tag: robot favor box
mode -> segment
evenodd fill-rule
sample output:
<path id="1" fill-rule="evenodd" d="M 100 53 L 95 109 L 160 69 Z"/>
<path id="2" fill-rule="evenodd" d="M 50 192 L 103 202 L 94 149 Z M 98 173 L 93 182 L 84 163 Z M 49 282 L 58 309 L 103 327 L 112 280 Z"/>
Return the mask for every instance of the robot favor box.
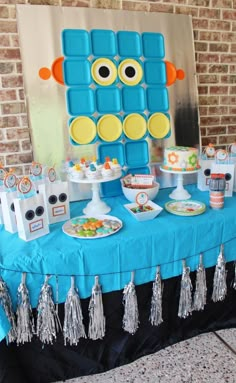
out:
<path id="1" fill-rule="evenodd" d="M 50 168 L 48 171 L 47 181 L 43 184 L 39 185 L 39 191 L 43 196 L 46 208 L 47 215 L 49 224 L 51 224 L 63 221 L 70 219 L 69 193 L 68 181 L 64 181 L 56 180 L 56 174 L 54 169 Z"/>
<path id="2" fill-rule="evenodd" d="M 16 233 L 17 231 L 17 226 L 16 217 L 15 213 L 14 200 L 17 196 L 16 183 L 17 185 L 17 179 L 14 173 L 10 172 L 5 174 L 4 180 L 3 191 L 0 192 L 1 205 L 2 209 L 2 218 L 5 230 L 10 232 L 11 233 Z"/>
<path id="3" fill-rule="evenodd" d="M 17 186 L 18 190 L 18 198 L 14 199 L 14 204 L 17 223 L 18 233 L 19 237 L 24 240 L 27 241 L 33 240 L 49 233 L 49 228 L 45 205 L 43 195 L 36 192 L 32 187 L 32 183 L 28 177 L 23 177 L 19 182 Z"/>

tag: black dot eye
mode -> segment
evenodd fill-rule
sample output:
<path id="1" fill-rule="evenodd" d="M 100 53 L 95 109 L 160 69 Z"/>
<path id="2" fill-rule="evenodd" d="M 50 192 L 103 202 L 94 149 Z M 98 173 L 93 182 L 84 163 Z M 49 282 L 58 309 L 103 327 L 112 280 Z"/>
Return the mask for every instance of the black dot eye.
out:
<path id="1" fill-rule="evenodd" d="M 27 220 L 32 220 L 34 218 L 35 214 L 33 210 L 28 210 L 25 214 L 26 221 Z"/>
<path id="2" fill-rule="evenodd" d="M 110 73 L 110 69 L 106 66 L 101 66 L 98 71 L 98 72 L 101 77 L 105 79 L 105 78 L 109 77 Z"/>
<path id="3" fill-rule="evenodd" d="M 211 170 L 209 169 L 205 169 L 204 174 L 206 176 L 210 176 L 211 172 Z"/>
<path id="4" fill-rule="evenodd" d="M 43 215 L 44 211 L 44 208 L 41 206 L 39 206 L 37 207 L 35 212 L 37 216 L 39 216 Z"/>
<path id="5" fill-rule="evenodd" d="M 11 211 L 14 212 L 15 212 L 15 210 L 14 203 L 12 203 L 10 207 Z"/>
<path id="6" fill-rule="evenodd" d="M 125 74 L 128 78 L 132 78 L 134 77 L 136 73 L 135 69 L 131 66 L 129 66 L 125 68 Z"/>
<path id="7" fill-rule="evenodd" d="M 55 204 L 57 201 L 57 196 L 53 195 L 52 195 L 48 198 L 48 202 L 51 204 Z"/>
<path id="8" fill-rule="evenodd" d="M 225 179 L 226 181 L 230 181 L 232 177 L 230 173 L 226 173 L 225 175 Z"/>
<path id="9" fill-rule="evenodd" d="M 67 195 L 65 193 L 61 193 L 59 196 L 59 201 L 61 202 L 65 202 L 67 199 Z"/>

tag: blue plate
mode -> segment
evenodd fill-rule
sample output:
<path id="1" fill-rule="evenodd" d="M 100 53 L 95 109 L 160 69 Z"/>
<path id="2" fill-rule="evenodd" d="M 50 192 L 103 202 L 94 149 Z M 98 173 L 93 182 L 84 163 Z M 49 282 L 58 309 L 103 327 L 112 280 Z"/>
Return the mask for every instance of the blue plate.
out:
<path id="1" fill-rule="evenodd" d="M 104 163 L 106 157 L 110 157 L 111 161 L 114 158 L 116 158 L 119 164 L 123 167 L 125 163 L 124 152 L 124 147 L 122 143 L 110 143 L 106 144 L 100 144 L 97 149 L 98 153 L 98 158 L 101 163 Z"/>
<path id="2" fill-rule="evenodd" d="M 95 29 L 90 32 L 91 36 L 92 52 L 94 56 L 98 56 L 113 57 L 117 55 L 116 39 L 115 34 L 112 30 Z"/>
<path id="3" fill-rule="evenodd" d="M 141 140 L 143 141 L 134 141 L 126 142 L 124 146 L 125 148 L 125 155 L 126 165 L 129 167 L 142 167 L 148 164 L 149 162 L 149 151 L 148 144 L 146 140 Z"/>
<path id="4" fill-rule="evenodd" d="M 64 29 L 62 32 L 62 48 L 63 54 L 64 56 L 83 57 L 87 57 L 91 54 L 90 37 L 89 33 L 85 30 L 79 29 Z"/>
<path id="5" fill-rule="evenodd" d="M 142 52 L 141 37 L 139 33 L 134 31 L 118 31 L 117 34 L 118 54 L 122 57 L 138 57 L 142 56 Z"/>
<path id="6" fill-rule="evenodd" d="M 143 52 L 143 56 L 146 58 L 154 58 L 163 59 L 165 56 L 165 52 L 164 39 L 163 35 L 159 33 L 146 32 L 142 33 Z"/>

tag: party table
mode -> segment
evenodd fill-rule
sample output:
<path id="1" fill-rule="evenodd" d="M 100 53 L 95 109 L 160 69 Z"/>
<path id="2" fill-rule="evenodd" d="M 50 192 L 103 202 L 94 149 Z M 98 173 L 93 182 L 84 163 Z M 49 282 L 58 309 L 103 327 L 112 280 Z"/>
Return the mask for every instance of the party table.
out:
<path id="1" fill-rule="evenodd" d="M 29 242 L 19 239 L 17 234 L 10 234 L 0 227 L 0 260 L 1 276 L 8 286 L 14 308 L 16 308 L 17 289 L 21 281 L 22 273 L 26 273 L 26 282 L 30 295 L 31 304 L 33 308 L 37 307 L 40 290 L 46 275 L 50 276 L 49 282 L 53 290 L 54 301 L 58 305 L 59 315 L 62 321 L 65 299 L 70 288 L 71 276 L 75 276 L 75 281 L 81 301 L 86 333 L 88 328 L 88 304 L 95 278 L 98 275 L 103 295 L 104 314 L 106 318 L 106 334 L 102 340 L 81 339 L 77 346 L 65 346 L 62 334 L 58 333 L 57 340 L 51 345 L 43 345 L 36 337 L 29 343 L 18 346 L 14 344 L 6 345 L 4 338 L 9 330 L 9 323 L 0 305 L 0 334 L 2 341 L 0 345 L 0 382 L 51 382 L 104 371 L 126 363 L 179 341 L 207 331 L 236 326 L 236 314 L 235 307 L 236 291 L 231 287 L 234 276 L 234 262 L 236 258 L 236 197 L 225 198 L 224 208 L 220 210 L 209 209 L 209 193 L 199 191 L 194 184 L 186 186 L 191 195 L 191 199 L 205 203 L 206 211 L 202 214 L 194 216 L 182 216 L 171 214 L 164 209 L 166 203 L 169 199 L 170 189 L 160 190 L 154 202 L 161 206 L 164 210 L 155 219 L 140 223 L 132 217 L 123 205 L 129 202 L 122 196 L 104 199 L 111 208 L 109 215 L 119 218 L 123 224 L 122 228 L 115 234 L 103 238 L 93 239 L 79 239 L 66 235 L 62 230 L 63 223 L 50 225 L 50 234 Z M 190 269 L 193 286 L 200 255 L 202 253 L 207 279 L 207 304 L 202 312 L 193 312 L 187 319 L 178 318 L 178 307 L 183 260 Z M 122 299 L 124 287 L 130 282 L 131 272 L 134 272 L 134 283 L 136 287 L 139 313 L 139 328 L 133 336 L 122 329 L 123 308 Z M 224 254 L 227 270 L 227 296 L 223 301 L 214 303 L 211 298 L 214 272 L 221 245 L 224 245 Z M 157 266 L 160 266 L 161 277 L 164 282 L 163 297 L 163 322 L 158 326 L 152 326 L 150 322 L 150 304 Z M 70 203 L 71 218 L 81 216 L 88 200 Z"/>

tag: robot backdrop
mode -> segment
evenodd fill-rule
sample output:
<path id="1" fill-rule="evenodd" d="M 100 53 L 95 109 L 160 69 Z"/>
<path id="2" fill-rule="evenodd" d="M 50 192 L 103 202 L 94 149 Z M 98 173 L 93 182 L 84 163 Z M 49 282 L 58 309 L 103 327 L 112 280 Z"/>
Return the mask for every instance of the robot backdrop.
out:
<path id="1" fill-rule="evenodd" d="M 34 156 L 34 159 L 42 163 L 59 167 L 66 156 L 75 159 L 84 156 L 96 156 L 102 163 L 107 155 L 117 159 L 126 172 L 155 174 L 163 187 L 175 184 L 172 175 L 163 175 L 159 170 L 164 147 L 174 145 L 200 146 L 193 42 L 191 20 L 190 16 L 82 8 L 18 5 L 17 14 L 23 64 L 24 78 Z"/>

